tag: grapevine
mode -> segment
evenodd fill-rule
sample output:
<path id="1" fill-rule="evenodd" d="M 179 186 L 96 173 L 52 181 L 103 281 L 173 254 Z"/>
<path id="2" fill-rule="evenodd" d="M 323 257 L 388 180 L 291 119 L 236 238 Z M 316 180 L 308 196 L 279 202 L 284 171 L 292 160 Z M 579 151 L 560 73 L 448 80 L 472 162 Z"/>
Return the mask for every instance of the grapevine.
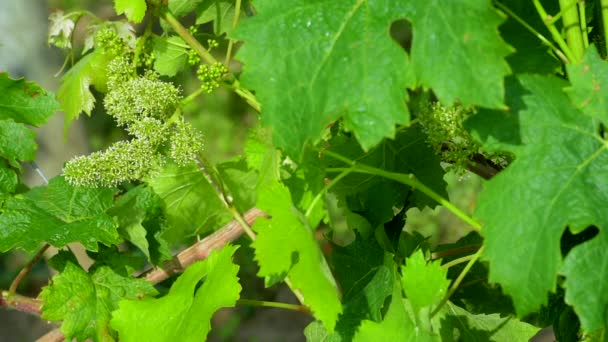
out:
<path id="1" fill-rule="evenodd" d="M 0 308 L 22 311 L 57 324 L 42 340 L 113 341 L 202 341 L 219 332 L 234 340 L 247 325 L 223 326 L 211 318 L 222 308 L 249 306 L 255 315 L 268 307 L 307 317 L 299 332 L 309 341 L 457 341 L 528 341 L 542 330 L 562 341 L 602 341 L 607 333 L 605 284 L 608 261 L 608 218 L 602 205 L 608 201 L 606 124 L 608 15 L 605 0 L 515 1 L 489 0 L 291 1 L 107 0 L 116 13 L 109 21 L 86 9 L 52 11 L 46 42 L 66 55 L 57 95 L 29 81 L 0 73 L 0 252 L 24 251 L 32 255 L 6 285 L 0 281 Z M 41 127 L 58 111 L 64 111 L 64 135 L 77 119 L 109 121 L 116 133 L 102 143 L 103 148 L 65 161 L 60 175 L 45 175 L 35 160 L 42 158 L 33 128 Z M 22 290 L 38 264 L 56 271 L 35 297 Z M 23 172 L 32 167 L 45 181 L 43 186 L 29 187 Z M 294 304 L 270 299 L 278 288 L 290 291 Z M 72 248 L 76 244 L 85 249 L 92 265 L 85 267 Z M 234 323 L 246 320 L 242 310 L 224 311 Z M 478 187 L 458 188 L 467 180 L 474 180 Z M 52 246 L 59 254 L 46 258 Z"/>

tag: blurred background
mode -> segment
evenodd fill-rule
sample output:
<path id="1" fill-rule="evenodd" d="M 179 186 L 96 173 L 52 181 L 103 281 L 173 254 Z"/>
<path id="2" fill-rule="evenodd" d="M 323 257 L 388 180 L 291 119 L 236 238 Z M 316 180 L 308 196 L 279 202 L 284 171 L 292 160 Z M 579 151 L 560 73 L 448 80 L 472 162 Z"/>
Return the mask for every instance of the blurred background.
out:
<path id="1" fill-rule="evenodd" d="M 8 71 L 12 78 L 24 77 L 53 92 L 57 91 L 61 75 L 54 76 L 61 68 L 66 55 L 58 49 L 49 47 L 47 43 L 48 17 L 53 10 L 67 11 L 85 8 L 103 19 L 117 19 L 110 0 L 99 1 L 87 0 L 19 0 L 0 0 L 0 62 L 0 71 Z M 248 130 L 256 121 L 256 114 L 238 97 L 221 88 L 211 94 L 199 97 L 184 110 L 188 119 L 205 134 L 207 157 L 213 163 L 226 160 L 240 153 Z M 95 110 L 91 118 L 83 114 L 69 129 L 66 141 L 63 137 L 63 114 L 58 112 L 45 127 L 37 130 L 39 147 L 36 162 L 49 179 L 60 174 L 63 164 L 72 157 L 103 149 L 115 141 L 126 138 L 124 134 L 102 110 Z M 304 341 L 303 330 L 312 319 L 304 314 L 285 310 L 242 307 L 222 310 L 215 315 L 210 340 L 215 341 Z M 406 230 L 419 232 L 430 239 L 431 244 L 454 242 L 468 232 L 466 225 L 442 208 L 425 210 L 412 209 L 407 214 Z M 257 267 L 253 261 L 253 253 L 244 239 L 235 259 L 241 266 L 240 275 L 243 287 L 242 298 L 297 303 L 288 288 L 279 285 L 265 290 L 262 279 L 256 278 Z M 19 341 L 33 341 L 57 326 L 31 315 L 0 309 L 0 342 Z M 474 209 L 476 198 L 482 183 L 477 176 L 469 174 L 459 175 L 450 173 L 445 175 L 451 200 L 470 214 Z M 14 277 L 31 256 L 19 251 L 0 255 L 0 289 L 7 289 Z M 52 270 L 40 261 L 19 288 L 19 294 L 36 297 L 52 275 Z M 199 87 L 195 72 L 178 74 L 178 83 L 183 85 L 184 95 Z M 26 184 L 31 187 L 42 185 L 43 181 L 26 164 Z M 212 24 L 199 26 L 199 32 L 213 32 Z M 186 26 L 194 22 L 193 18 L 184 18 Z M 103 99 L 96 93 L 98 105 Z M 222 54 L 222 45 L 216 52 Z M 77 26 L 76 34 L 82 34 Z"/>

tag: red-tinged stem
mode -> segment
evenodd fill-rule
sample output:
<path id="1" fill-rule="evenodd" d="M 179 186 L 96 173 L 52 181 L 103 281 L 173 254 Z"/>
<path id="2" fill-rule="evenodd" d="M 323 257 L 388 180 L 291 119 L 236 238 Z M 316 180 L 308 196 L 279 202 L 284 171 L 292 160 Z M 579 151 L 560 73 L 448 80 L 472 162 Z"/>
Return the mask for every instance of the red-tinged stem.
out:
<path id="1" fill-rule="evenodd" d="M 12 294 L 7 291 L 2 291 L 0 294 L 0 307 L 7 309 L 11 309 L 36 315 L 41 315 L 41 311 L 42 303 L 40 300 L 16 294 Z"/>
<path id="2" fill-rule="evenodd" d="M 28 263 L 28 264 L 23 267 L 19 273 L 15 278 L 11 284 L 8 292 L 10 295 L 15 294 L 18 287 L 20 283 L 33 267 L 38 260 L 42 257 L 44 253 L 50 246 L 47 242 L 36 254 Z"/>

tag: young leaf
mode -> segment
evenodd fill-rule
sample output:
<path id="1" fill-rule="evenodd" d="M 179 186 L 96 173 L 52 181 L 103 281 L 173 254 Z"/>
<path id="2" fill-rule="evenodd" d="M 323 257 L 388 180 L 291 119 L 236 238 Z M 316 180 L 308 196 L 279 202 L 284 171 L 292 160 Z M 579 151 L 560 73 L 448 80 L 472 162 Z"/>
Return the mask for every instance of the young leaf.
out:
<path id="1" fill-rule="evenodd" d="M 324 323 L 326 329 L 333 332 L 338 316 L 342 310 L 335 282 L 327 267 L 324 259 L 305 218 L 297 212 L 287 188 L 276 180 L 265 180 L 263 185 L 259 187 L 257 206 L 273 218 L 258 218 L 253 227 L 258 234 L 257 238 L 252 244 L 255 250 L 255 258 L 261 266 L 258 275 L 262 277 L 275 276 L 283 277 L 287 274 L 291 281 L 292 289 L 300 291 L 304 298 L 304 304 L 310 307 L 315 317 Z"/>
<path id="2" fill-rule="evenodd" d="M 409 115 L 404 102 L 407 98 L 406 87 L 411 84 L 406 77 L 408 62 L 407 55 L 390 37 L 389 30 L 391 23 L 404 15 L 402 2 L 368 1 L 324 1 L 312 3 L 303 0 L 286 2 L 282 1 L 266 0 L 256 2 L 257 15 L 242 22 L 232 37 L 246 41 L 236 57 L 245 63 L 242 79 L 242 84 L 254 90 L 262 105 L 262 119 L 265 124 L 273 127 L 275 145 L 284 149 L 297 160 L 301 158 L 304 146 L 318 141 L 327 125 L 342 116 L 347 130 L 353 131 L 364 150 L 368 150 L 386 137 L 394 137 L 396 124 L 408 124 Z"/>
<path id="3" fill-rule="evenodd" d="M 141 22 L 145 15 L 147 7 L 146 0 L 114 0 L 115 6 L 114 6 L 116 13 L 120 15 L 124 13 L 127 18 L 131 21 L 137 23 Z"/>
<path id="4" fill-rule="evenodd" d="M 579 111 L 570 101 L 562 89 L 568 84 L 556 78 L 531 75 L 524 75 L 517 78 L 525 90 L 522 101 L 511 106 L 511 113 L 502 117 L 515 116 L 518 124 L 522 145 L 513 145 L 511 141 L 501 145 L 506 149 L 514 152 L 518 158 L 509 167 L 487 183 L 485 191 L 481 194 L 476 214 L 484 224 L 483 232 L 486 248 L 485 257 L 490 263 L 490 281 L 500 283 L 505 291 L 512 296 L 517 313 L 522 316 L 537 309 L 546 302 L 547 292 L 555 290 L 557 273 L 561 267 L 560 238 L 567 225 L 573 233 L 579 232 L 591 224 L 597 225 L 601 230 L 608 226 L 608 216 L 604 210 L 599 210 L 598 203 L 608 202 L 608 184 L 605 180 L 607 175 L 608 154 L 604 140 L 598 133 L 598 124 L 589 114 Z M 569 283 L 569 292 L 586 291 L 587 296 L 603 300 L 592 307 L 582 305 L 580 296 L 571 296 L 572 303 L 581 317 L 585 317 L 585 330 L 594 330 L 598 326 L 590 322 L 603 322 L 604 309 L 608 303 L 600 286 L 582 287 L 584 282 Z M 578 246 L 566 258 L 567 268 L 563 274 L 574 279 L 588 261 L 579 255 L 592 252 L 598 244 L 604 246 L 605 239 L 596 237 L 588 243 Z M 494 116 L 498 120 L 485 121 L 490 132 L 502 123 L 499 116 Z M 595 262 L 603 263 L 598 255 Z M 478 130 L 485 130 L 484 126 L 477 126 Z M 497 147 L 501 146 L 499 142 L 494 142 Z"/>
<path id="5" fill-rule="evenodd" d="M 196 24 L 204 24 L 209 22 L 213 22 L 215 35 L 220 35 L 231 30 L 235 14 L 235 0 L 203 0 L 196 12 L 197 13 Z M 241 17 L 245 14 L 243 9 L 244 9 L 248 1 L 243 1 L 241 5 Z"/>
<path id="6" fill-rule="evenodd" d="M 397 279 L 394 282 L 391 302 L 382 322 L 375 322 L 367 320 L 362 323 L 355 336 L 353 341 L 357 342 L 386 341 L 440 341 L 439 337 L 417 327 L 410 317 L 406 309 L 405 304 L 401 295 L 401 288 Z"/>
<path id="7" fill-rule="evenodd" d="M 122 299 L 136 299 L 148 295 L 156 295 L 157 293 L 152 284 L 145 280 L 121 276 L 115 273 L 108 267 L 100 267 L 90 274 L 71 262 L 67 262 L 61 274 L 54 276 L 50 285 L 44 288 L 39 297 L 45 302 L 42 308 L 42 318 L 55 321 L 63 321 L 61 329 L 67 340 L 85 340 L 90 338 L 94 341 L 112 341 L 115 334 L 109 329 L 109 323 L 112 311 L 118 307 L 118 302 Z"/>
<path id="8" fill-rule="evenodd" d="M 84 111 L 89 117 L 94 106 L 95 99 L 89 88 L 92 84 L 103 90 L 106 86 L 106 72 L 105 67 L 109 61 L 108 55 L 104 55 L 101 50 L 96 50 L 80 59 L 62 78 L 60 87 L 57 93 L 57 97 L 61 103 L 61 107 L 65 113 L 65 130 L 73 120 L 77 119 L 80 113 Z"/>
<path id="9" fill-rule="evenodd" d="M 174 76 L 185 67 L 188 57 L 187 45 L 182 39 L 177 36 L 155 38 L 154 43 L 154 70 L 155 70 L 162 75 L 170 76 Z"/>
<path id="10" fill-rule="evenodd" d="M 406 259 L 405 265 L 402 269 L 402 274 L 401 281 L 403 289 L 413 308 L 416 314 L 423 308 L 429 306 L 437 304 L 447 293 L 450 282 L 447 278 L 447 269 L 442 268 L 439 261 L 427 263 L 422 250 L 419 250 L 410 257 Z"/>
<path id="11" fill-rule="evenodd" d="M 11 119 L 16 122 L 38 127 L 46 122 L 52 114 L 59 109 L 59 104 L 52 93 L 47 92 L 34 83 L 23 80 L 14 80 L 9 78 L 8 73 L 4 72 L 0 74 L 0 120 L 4 120 Z"/>
<path id="12" fill-rule="evenodd" d="M 237 247 L 229 246 L 219 251 L 213 251 L 207 259 L 190 265 L 185 271 L 175 282 L 167 295 L 159 299 L 127 300 L 119 302 L 119 309 L 113 313 L 111 325 L 118 333 L 121 341 L 169 341 L 178 336 L 180 341 L 203 341 L 211 328 L 210 321 L 214 313 L 220 308 L 234 306 L 242 289 L 238 282 L 237 274 L 239 267 L 232 263 L 232 257 Z M 197 289 L 197 284 L 204 278 L 203 284 Z"/>
<path id="13" fill-rule="evenodd" d="M 70 185 L 61 177 L 56 177 L 45 187 L 37 187 L 24 194 L 10 198 L 5 204 L 0 220 L 0 251 L 4 252 L 14 248 L 19 248 L 29 251 L 34 251 L 43 241 L 60 248 L 71 242 L 79 241 L 89 250 L 96 251 L 98 241 L 109 246 L 120 241 L 114 220 L 104 212 L 112 206 L 114 189 L 107 189 L 77 188 Z"/>
<path id="14" fill-rule="evenodd" d="M 439 99 L 445 104 L 453 104 L 458 102 L 464 105 L 477 105 L 490 108 L 505 108 L 503 78 L 510 73 L 510 68 L 504 58 L 513 51 L 498 34 L 498 26 L 504 19 L 494 8 L 490 1 L 471 0 L 457 1 L 427 0 L 415 0 L 410 3 L 407 16 L 411 20 L 414 37 L 411 50 L 411 58 L 418 84 L 432 88 Z"/>

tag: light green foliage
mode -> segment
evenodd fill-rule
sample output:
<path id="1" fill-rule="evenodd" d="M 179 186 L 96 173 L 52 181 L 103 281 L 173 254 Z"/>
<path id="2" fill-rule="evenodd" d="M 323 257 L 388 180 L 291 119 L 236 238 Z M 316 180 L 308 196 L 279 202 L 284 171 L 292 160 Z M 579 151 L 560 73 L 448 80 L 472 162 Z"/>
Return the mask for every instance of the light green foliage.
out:
<path id="1" fill-rule="evenodd" d="M 146 0 L 114 0 L 114 6 L 116 13 L 120 15 L 124 13 L 127 18 L 131 21 L 137 23 L 141 22 L 145 15 L 147 7 Z"/>
<path id="2" fill-rule="evenodd" d="M 35 133 L 23 124 L 14 122 L 15 121 L 8 119 L 10 120 L 0 120 L 0 156 L 8 160 L 13 167 L 18 167 L 18 160 L 25 161 L 30 161 L 34 160 L 37 147 L 35 140 Z"/>
<path id="3" fill-rule="evenodd" d="M 381 322 L 376 322 L 367 320 L 363 322 L 357 331 L 353 341 L 357 342 L 388 341 L 441 341 L 438 336 L 430 333 L 417 327 L 409 316 L 401 295 L 401 288 L 398 281 L 394 280 L 391 302 L 385 315 Z"/>
<path id="4" fill-rule="evenodd" d="M 413 308 L 417 315 L 422 308 L 436 305 L 447 293 L 450 282 L 447 278 L 447 269 L 441 267 L 440 262 L 436 261 L 427 263 L 422 250 L 417 250 L 412 256 L 407 258 L 402 269 L 401 281 L 403 289 Z"/>
<path id="5" fill-rule="evenodd" d="M 76 188 L 72 186 L 60 176 L 51 180 L 48 186 L 32 188 L 29 192 L 10 198 L 4 205 L 3 212 L 0 216 L 0 251 L 4 252 L 14 248 L 20 248 L 32 252 L 44 242 L 60 248 L 71 242 L 81 242 L 87 249 L 95 251 L 99 242 L 107 245 L 118 243 L 119 239 L 114 220 L 104 212 L 111 206 L 114 190 L 108 189 L 92 189 Z"/>
<path id="6" fill-rule="evenodd" d="M 443 104 L 450 105 L 459 102 L 465 106 L 476 105 L 491 108 L 504 108 L 504 95 L 503 78 L 510 73 L 510 68 L 504 58 L 513 51 L 498 34 L 498 26 L 505 20 L 493 7 L 490 1 L 470 0 L 455 1 L 429 0 L 415 0 L 408 3 L 407 17 L 412 23 L 414 37 L 411 49 L 413 70 L 418 84 L 432 89 Z"/>
<path id="7" fill-rule="evenodd" d="M 234 306 L 239 296 L 241 289 L 238 280 L 237 274 L 239 267 L 231 262 L 232 256 L 237 248 L 233 246 L 226 246 L 222 250 L 212 252 L 207 259 L 190 265 L 185 271 L 173 284 L 168 294 L 160 299 L 124 300 L 120 302 L 118 310 L 113 313 L 111 327 L 117 330 L 121 341 L 170 341 L 179 336 L 179 341 L 203 341 L 211 328 L 210 321 L 214 313 L 220 308 Z M 200 281 L 204 281 L 202 285 L 196 289 L 197 285 Z"/>
<path id="8" fill-rule="evenodd" d="M 294 206 L 288 189 L 275 179 L 265 179 L 258 189 L 258 199 L 257 206 L 272 217 L 271 219 L 259 218 L 255 223 L 253 228 L 258 234 L 257 239 L 252 243 L 255 250 L 255 258 L 260 265 L 259 276 L 264 277 L 289 277 L 292 289 L 302 292 L 304 304 L 310 307 L 313 315 L 323 323 L 328 331 L 333 331 L 338 317 L 342 310 L 335 281 L 329 271 L 308 224 Z"/>
<path id="9" fill-rule="evenodd" d="M 34 83 L 23 80 L 14 80 L 9 77 L 8 73 L 0 72 L 0 120 L 12 120 L 15 122 L 35 126 L 37 127 L 47 122 L 48 118 L 59 109 L 59 104 L 56 100 L 53 94 L 46 91 Z"/>
<path id="10" fill-rule="evenodd" d="M 80 341 L 91 339 L 95 341 L 112 341 L 116 334 L 109 329 L 108 323 L 111 317 L 111 312 L 118 308 L 118 302 L 122 299 L 136 299 L 144 296 L 158 294 L 152 284 L 143 279 L 137 279 L 118 275 L 110 267 L 101 267 L 90 273 L 85 272 L 82 268 L 68 261 L 61 273 L 52 278 L 50 285 L 44 288 L 39 297 L 45 302 L 42 308 L 42 317 L 47 320 L 62 321 L 61 330 L 68 341 L 74 338 Z"/>
<path id="11" fill-rule="evenodd" d="M 154 70 L 161 74 L 161 75 L 174 76 L 185 67 L 188 59 L 188 53 L 193 50 L 188 49 L 188 45 L 178 36 L 171 36 L 169 37 L 161 37 L 154 39 L 154 48 L 153 52 L 154 58 Z"/>
<path id="12" fill-rule="evenodd" d="M 597 237 L 589 243 L 577 246 L 566 257 L 567 268 L 561 269 L 560 238 L 567 225 L 576 234 L 591 224 L 596 224 L 601 230 L 608 226 L 608 214 L 597 204 L 607 202 L 606 167 L 608 160 L 605 143 L 598 134 L 597 124 L 588 112 L 581 112 L 572 103 L 563 89 L 568 84 L 552 77 L 532 76 L 518 76 L 518 81 L 524 89 L 523 103 L 516 103 L 511 106 L 511 116 L 516 116 L 520 129 L 521 145 L 512 145 L 511 140 L 503 144 L 503 148 L 513 151 L 517 158 L 511 166 L 487 183 L 485 191 L 481 194 L 476 214 L 484 224 L 483 232 L 486 248 L 485 258 L 490 261 L 490 280 L 501 284 L 506 293 L 512 296 L 519 316 L 537 309 L 546 302 L 547 292 L 555 290 L 557 272 L 579 281 L 568 283 L 567 296 L 584 323 L 584 328 L 589 331 L 597 329 L 599 320 L 603 321 L 604 309 L 608 304 L 602 288 L 597 286 L 587 286 L 580 279 L 591 275 L 579 273 L 590 263 L 585 256 L 602 244 L 603 238 Z M 494 120 L 485 122 L 486 126 L 476 126 L 477 130 L 491 132 L 501 125 L 504 114 L 488 112 Z M 583 304 L 589 298 L 600 300 L 590 307 Z M 596 266 L 603 264 L 602 255 L 595 257 Z M 599 277 L 604 271 L 597 271 Z"/>
<path id="13" fill-rule="evenodd" d="M 203 0 L 198 7 L 197 12 L 196 24 L 205 24 L 203 23 L 213 22 L 214 32 L 218 36 L 231 30 L 235 14 L 235 0 Z M 242 1 L 242 6 L 244 9 L 247 5 L 248 1 Z M 241 15 L 244 15 L 243 10 L 241 8 Z"/>
<path id="14" fill-rule="evenodd" d="M 345 128 L 354 133 L 364 150 L 368 150 L 386 137 L 394 137 L 396 124 L 407 124 L 410 119 L 404 101 L 408 99 L 404 88 L 414 85 L 412 81 L 407 79 L 406 72 L 409 65 L 407 55 L 390 37 L 389 28 L 393 21 L 403 16 L 405 12 L 404 5 L 398 1 L 324 1 L 312 3 L 308 1 L 281 1 L 268 0 L 255 2 L 257 15 L 242 22 L 232 36 L 245 41 L 245 45 L 238 51 L 237 58 L 245 63 L 241 81 L 243 85 L 255 90 L 257 99 L 262 103 L 262 122 L 273 127 L 273 144 L 284 149 L 293 159 L 300 160 L 305 145 L 319 141 L 327 125 L 343 116 Z"/>

